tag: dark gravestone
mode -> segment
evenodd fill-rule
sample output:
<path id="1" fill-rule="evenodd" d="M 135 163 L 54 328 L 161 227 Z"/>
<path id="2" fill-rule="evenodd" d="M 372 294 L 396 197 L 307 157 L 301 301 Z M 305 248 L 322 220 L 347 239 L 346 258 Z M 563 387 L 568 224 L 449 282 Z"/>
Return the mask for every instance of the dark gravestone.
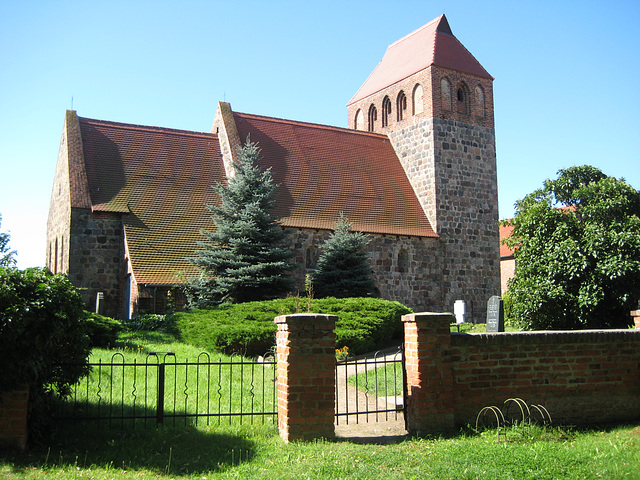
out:
<path id="1" fill-rule="evenodd" d="M 489 332 L 504 332 L 504 319 L 503 302 L 500 296 L 492 296 L 489 300 L 487 306 L 486 331 Z"/>

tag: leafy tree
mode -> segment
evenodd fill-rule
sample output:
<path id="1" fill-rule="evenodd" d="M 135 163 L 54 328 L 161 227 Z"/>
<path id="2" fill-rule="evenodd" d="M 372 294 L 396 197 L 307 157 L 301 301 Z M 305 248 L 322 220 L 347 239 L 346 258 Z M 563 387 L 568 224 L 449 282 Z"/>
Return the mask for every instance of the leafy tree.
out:
<path id="1" fill-rule="evenodd" d="M 511 311 L 515 321 L 526 329 L 560 329 L 617 328 L 631 325 L 629 312 L 637 307 L 640 296 L 640 195 L 623 180 L 607 176 L 596 168 L 588 166 L 576 166 L 558 171 L 558 179 L 545 181 L 543 187 L 528 195 L 516 204 L 516 217 L 504 223 L 514 227 L 513 234 L 506 242 L 514 251 L 516 262 L 515 274 L 509 284 Z"/>
<path id="2" fill-rule="evenodd" d="M 30 387 L 29 436 L 33 439 L 42 439 L 46 434 L 51 416 L 48 410 L 51 404 L 48 398 L 54 391 L 64 395 L 69 393 L 69 388 L 82 376 L 88 373 L 87 357 L 91 351 L 83 309 L 84 304 L 80 295 L 65 276 L 52 274 L 46 269 L 28 269 L 23 271 L 16 269 L 0 268 L 0 366 L 0 394 L 25 384 Z"/>
<path id="3" fill-rule="evenodd" d="M 9 249 L 9 245 L 10 237 L 9 233 L 0 231 L 0 267 L 16 267 L 15 251 Z M 0 226 L 1 224 L 2 217 L 0 214 Z"/>
<path id="4" fill-rule="evenodd" d="M 210 243 L 200 242 L 202 249 L 195 252 L 200 256 L 189 260 L 202 271 L 201 277 L 192 281 L 191 304 L 200 307 L 222 303 L 236 303 L 276 298 L 292 290 L 293 281 L 286 273 L 295 268 L 295 264 L 289 262 L 292 252 L 283 244 L 287 234 L 270 212 L 274 206 L 276 186 L 270 169 L 262 170 L 258 164 L 260 148 L 248 138 L 246 144 L 238 150 L 238 160 L 234 162 L 235 175 L 228 179 L 227 184 L 219 184 L 214 188 L 221 198 L 220 206 L 209 205 L 216 231 L 201 231 L 209 238 Z"/>
<path id="5" fill-rule="evenodd" d="M 314 295 L 320 298 L 332 296 L 337 298 L 356 297 L 363 297 L 372 295 L 375 290 L 375 281 L 372 276 L 372 270 L 365 249 L 370 240 L 364 233 L 351 231 L 351 224 L 345 216 L 341 214 L 334 231 L 324 244 L 322 248 L 322 252 L 318 260 L 316 270 L 312 277 L 313 291 Z"/>

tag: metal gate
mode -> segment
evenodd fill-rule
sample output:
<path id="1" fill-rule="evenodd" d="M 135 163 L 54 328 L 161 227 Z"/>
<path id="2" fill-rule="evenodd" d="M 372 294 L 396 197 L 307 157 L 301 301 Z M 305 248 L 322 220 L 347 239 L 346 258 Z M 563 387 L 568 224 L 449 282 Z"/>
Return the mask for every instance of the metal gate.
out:
<path id="1" fill-rule="evenodd" d="M 208 353 L 201 353 L 194 362 L 178 362 L 173 352 L 153 352 L 148 354 L 144 362 L 127 362 L 122 353 L 115 353 L 109 362 L 90 363 L 90 373 L 73 386 L 71 396 L 54 398 L 52 405 L 52 414 L 55 420 L 61 422 L 76 421 L 106 423 L 110 426 L 142 426 L 168 423 L 193 424 L 227 421 L 237 421 L 241 423 L 248 417 L 252 423 L 257 419 L 274 422 L 277 416 L 276 389 L 275 385 L 276 363 L 273 357 L 254 360 L 235 355 L 223 360 L 213 361 Z"/>
<path id="2" fill-rule="evenodd" d="M 342 421 L 347 424 L 351 422 L 400 420 L 405 407 L 406 373 L 404 363 L 404 353 L 401 346 L 397 348 L 378 352 L 372 355 L 368 355 L 336 361 L 336 421 L 338 425 Z"/>

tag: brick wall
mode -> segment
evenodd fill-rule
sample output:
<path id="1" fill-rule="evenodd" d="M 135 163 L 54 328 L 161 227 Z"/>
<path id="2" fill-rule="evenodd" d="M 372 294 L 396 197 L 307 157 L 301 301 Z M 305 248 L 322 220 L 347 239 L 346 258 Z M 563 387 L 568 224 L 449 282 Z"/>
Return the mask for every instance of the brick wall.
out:
<path id="1" fill-rule="evenodd" d="M 450 315 L 412 314 L 404 317 L 408 384 L 407 418 L 411 421 L 410 431 L 446 430 L 474 423 L 478 413 L 485 406 L 500 406 L 509 398 L 521 398 L 528 403 L 543 405 L 550 413 L 554 423 L 573 424 L 590 424 L 607 422 L 638 421 L 640 417 L 640 330 L 619 330 L 477 334 L 449 334 Z"/>
<path id="2" fill-rule="evenodd" d="M 278 316 L 274 320 L 278 328 L 276 336 L 278 425 L 281 437 L 287 442 L 298 440 L 309 440 L 317 438 L 333 438 L 335 434 L 334 420 L 335 392 L 335 323 L 338 317 L 331 315 L 307 314 Z"/>
<path id="3" fill-rule="evenodd" d="M 0 448 L 18 448 L 23 450 L 27 447 L 28 433 L 27 420 L 29 389 L 26 385 L 13 391 L 0 394 Z"/>

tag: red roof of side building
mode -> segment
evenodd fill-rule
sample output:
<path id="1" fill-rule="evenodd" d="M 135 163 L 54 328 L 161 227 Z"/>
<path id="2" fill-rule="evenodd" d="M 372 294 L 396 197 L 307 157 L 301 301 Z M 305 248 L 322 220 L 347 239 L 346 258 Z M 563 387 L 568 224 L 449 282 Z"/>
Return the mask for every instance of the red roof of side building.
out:
<path id="1" fill-rule="evenodd" d="M 212 228 L 211 216 L 204 204 L 216 204 L 218 200 L 212 186 L 225 178 L 217 135 L 134 125 L 79 118 L 92 212 L 122 212 L 124 228 L 131 264 L 137 283 L 158 285 L 184 283 L 184 278 L 196 275 L 197 271 L 185 258 L 194 255 L 198 241 L 206 240 L 200 233 L 201 228 Z"/>
<path id="2" fill-rule="evenodd" d="M 425 25 L 390 45 L 381 61 L 355 95 L 347 104 L 350 105 L 404 79 L 433 65 L 474 75 L 479 77 L 492 79 L 492 77 L 452 33 L 445 16 L 441 15 Z"/>
<path id="3" fill-rule="evenodd" d="M 507 238 L 510 237 L 514 229 L 514 226 L 508 226 L 500 224 L 499 228 L 500 246 L 500 257 L 509 257 L 514 255 L 514 251 L 502 242 Z"/>
<path id="4" fill-rule="evenodd" d="M 263 166 L 272 168 L 275 182 L 279 185 L 275 212 L 284 226 L 298 228 L 333 229 L 341 212 L 346 215 L 354 230 L 369 233 L 429 237 L 436 237 L 387 136 L 327 126 L 239 113 L 233 113 L 239 136 L 243 141 L 248 137 L 261 148 Z"/>

